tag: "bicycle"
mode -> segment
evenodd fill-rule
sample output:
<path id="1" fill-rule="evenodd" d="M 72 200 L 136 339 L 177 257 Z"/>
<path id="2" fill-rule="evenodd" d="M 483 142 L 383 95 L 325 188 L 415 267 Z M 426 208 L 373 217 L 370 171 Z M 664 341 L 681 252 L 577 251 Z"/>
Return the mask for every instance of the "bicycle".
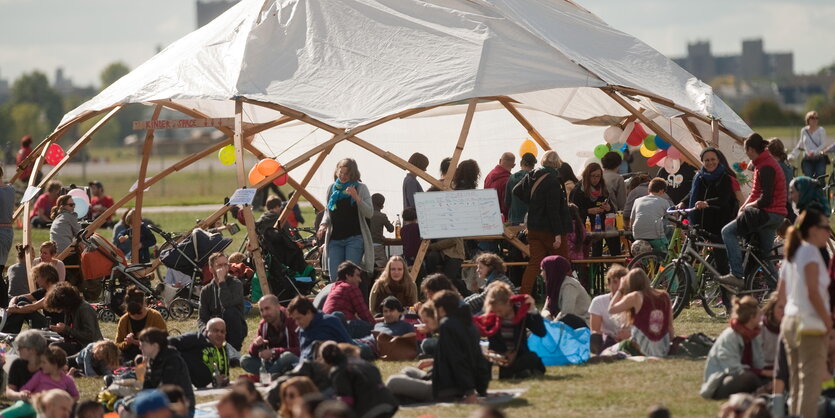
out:
<path id="1" fill-rule="evenodd" d="M 656 278 L 651 279 L 653 287 L 667 291 L 673 302 L 673 313 L 675 318 L 691 300 L 690 291 L 697 292 L 707 313 L 712 316 L 718 316 L 718 312 L 711 312 L 720 297 L 726 313 L 730 312 L 730 296 L 754 295 L 760 302 L 767 293 L 775 289 L 777 284 L 777 265 L 781 257 L 773 254 L 760 255 L 757 247 L 750 240 L 743 246 L 744 285 L 738 289 L 715 280 L 722 275 L 716 268 L 710 253 L 703 256 L 701 250 L 725 249 L 725 245 L 710 242 L 705 231 L 680 221 L 680 226 L 684 232 L 684 240 L 681 253 L 662 269 Z M 672 209 L 667 212 L 686 215 L 695 209 Z M 701 273 L 697 276 L 694 264 L 700 265 Z"/>

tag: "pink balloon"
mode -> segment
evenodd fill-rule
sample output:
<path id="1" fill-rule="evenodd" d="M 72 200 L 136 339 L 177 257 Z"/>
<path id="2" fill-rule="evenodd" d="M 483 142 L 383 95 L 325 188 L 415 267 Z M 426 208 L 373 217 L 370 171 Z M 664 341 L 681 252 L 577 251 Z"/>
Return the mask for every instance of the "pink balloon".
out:
<path id="1" fill-rule="evenodd" d="M 88 203 L 89 205 L 89 198 L 87 194 L 84 190 L 84 189 L 77 188 L 69 191 L 67 194 L 74 197 L 78 197 L 82 199 Z"/>
<path id="2" fill-rule="evenodd" d="M 667 154 L 669 158 L 677 160 L 681 158 L 681 153 L 676 147 L 672 146 L 667 150 Z"/>

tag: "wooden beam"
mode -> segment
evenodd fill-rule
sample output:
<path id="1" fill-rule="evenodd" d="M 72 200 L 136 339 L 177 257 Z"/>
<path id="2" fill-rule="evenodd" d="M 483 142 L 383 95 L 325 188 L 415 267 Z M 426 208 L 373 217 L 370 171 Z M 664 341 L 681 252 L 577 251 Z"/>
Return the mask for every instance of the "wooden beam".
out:
<path id="1" fill-rule="evenodd" d="M 551 148 L 547 141 L 513 104 L 509 100 L 503 99 L 499 101 L 527 131 L 530 136 L 537 142 L 541 148 L 546 151 L 551 150 Z"/>
<path id="2" fill-rule="evenodd" d="M 703 148 L 708 146 L 695 125 L 687 116 L 682 116 L 681 119 L 684 123 L 688 130 L 694 138 Z"/>
<path id="3" fill-rule="evenodd" d="M 255 262 L 256 271 L 259 278 L 259 282 L 263 295 L 268 295 L 272 293 L 269 286 L 268 279 L 260 246 L 255 228 L 255 220 L 252 211 L 252 206 L 248 204 L 242 208 L 247 229 L 248 243 L 248 248 Z M 235 147 L 236 159 L 235 163 L 238 185 L 239 188 L 246 188 L 247 179 L 245 175 L 245 170 L 243 134 L 243 102 L 239 99 L 235 99 L 235 117 L 233 143 Z"/>
<path id="4" fill-rule="evenodd" d="M 680 142 L 653 121 L 648 118 L 637 110 L 616 92 L 609 90 L 601 89 L 619 104 L 634 115 L 650 129 L 660 136 L 666 141 L 674 146 L 681 152 L 684 159 L 686 161 L 694 167 L 698 167 L 701 165 L 698 159 L 686 148 L 681 145 Z"/>
<path id="5" fill-rule="evenodd" d="M 256 125 L 247 129 L 245 129 L 243 134 L 244 138 L 248 137 L 281 125 L 296 119 L 287 116 L 283 116 L 279 118 L 272 121 Z"/>
<path id="6" fill-rule="evenodd" d="M 448 190 L 449 187 L 437 179 L 407 161 L 388 151 L 385 151 L 374 145 L 355 136 L 349 138 L 349 141 L 390 162 L 398 167 L 406 170 L 414 174 L 442 190 Z"/>
<path id="7" fill-rule="evenodd" d="M 141 246 L 142 205 L 143 205 L 145 186 L 145 180 L 147 173 L 147 167 L 151 152 L 154 138 L 154 128 L 149 128 L 146 132 L 143 148 L 143 152 L 139 170 L 139 176 L 137 180 L 137 185 L 134 212 L 131 221 L 132 234 L 131 235 L 131 263 L 140 263 L 139 251 Z M 156 104 L 150 123 L 153 127 L 153 122 L 157 121 L 160 115 L 162 109 L 162 105 Z"/>
<path id="8" fill-rule="evenodd" d="M 711 119 L 711 133 L 712 131 L 711 140 L 711 146 L 718 148 L 719 144 L 719 137 L 720 125 L 719 120 L 714 118 L 715 119 Z"/>
<path id="9" fill-rule="evenodd" d="M 299 185 L 300 187 L 296 189 L 297 191 L 289 200 L 285 207 L 282 211 L 276 223 L 275 227 L 280 227 L 285 225 L 287 218 L 297 203 L 301 195 L 300 190 L 306 190 L 306 188 L 315 173 L 332 150 L 334 147 L 329 147 L 321 152 Z"/>
<path id="10" fill-rule="evenodd" d="M 460 161 L 460 157 L 467 138 L 474 114 L 478 101 L 477 97 L 470 99 L 458 141 L 454 150 L 452 158 L 449 167 L 454 173 Z M 454 175 L 447 175 L 444 180 L 445 189 L 449 189 Z"/>
<path id="11" fill-rule="evenodd" d="M 416 255 L 416 257 L 411 269 L 410 273 L 412 278 L 417 278 L 420 271 L 420 268 L 423 262 L 429 246 L 430 242 L 429 240 L 423 240 Z"/>
<path id="12" fill-rule="evenodd" d="M 24 218 L 22 234 L 22 240 L 24 246 L 28 245 L 34 247 L 32 244 L 31 230 L 32 228 L 30 216 L 32 198 L 23 205 L 26 215 Z M 45 157 L 48 147 L 44 146 L 40 150 L 39 154 L 34 163 L 33 169 L 28 181 L 28 186 L 33 188 L 36 178 L 36 174 L 40 169 Z M 31 271 L 32 265 L 32 252 L 27 252 L 25 263 L 28 271 Z M 32 274 L 28 274 L 28 278 L 30 291 L 35 291 L 37 287 L 34 281 L 34 277 Z M 52 139 L 57 141 L 57 137 Z M 68 249 L 72 247 L 73 246 L 69 246 Z"/>

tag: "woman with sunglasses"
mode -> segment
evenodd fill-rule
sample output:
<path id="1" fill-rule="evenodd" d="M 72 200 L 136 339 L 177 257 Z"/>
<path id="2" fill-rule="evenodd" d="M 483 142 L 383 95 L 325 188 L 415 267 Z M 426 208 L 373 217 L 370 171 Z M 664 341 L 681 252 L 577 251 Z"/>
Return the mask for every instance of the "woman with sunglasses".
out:
<path id="1" fill-rule="evenodd" d="M 65 249 L 71 245 L 72 241 L 76 235 L 81 229 L 75 209 L 75 204 L 71 195 L 62 195 L 57 200 L 55 205 L 51 210 L 51 214 L 52 222 L 50 230 L 50 240 L 56 243 L 57 247 L 57 251 L 59 254 Z"/>
<path id="2" fill-rule="evenodd" d="M 806 125 L 801 129 L 800 138 L 792 153 L 794 157 L 802 150 L 803 156 L 801 163 L 801 167 L 804 175 L 809 177 L 816 178 L 826 174 L 826 166 L 830 159 L 824 154 L 830 150 L 826 143 L 826 134 L 824 128 L 819 125 L 819 117 L 817 111 L 811 111 L 806 114 L 805 119 Z"/>

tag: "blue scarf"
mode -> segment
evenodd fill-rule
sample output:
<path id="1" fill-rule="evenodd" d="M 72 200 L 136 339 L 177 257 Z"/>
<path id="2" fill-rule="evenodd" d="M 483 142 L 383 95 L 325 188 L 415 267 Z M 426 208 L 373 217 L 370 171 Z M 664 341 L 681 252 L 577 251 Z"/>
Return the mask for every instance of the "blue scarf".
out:
<path id="1" fill-rule="evenodd" d="M 327 208 L 331 211 L 335 210 L 336 208 L 337 201 L 346 198 L 351 198 L 351 196 L 344 191 L 349 187 L 357 188 L 359 183 L 354 181 L 343 183 L 337 178 L 331 188 L 332 191 L 328 201 Z M 351 204 L 354 205 L 357 203 L 351 199 Z"/>
<path id="2" fill-rule="evenodd" d="M 689 206 L 690 208 L 694 207 L 696 202 L 700 200 L 701 196 L 697 196 L 697 191 L 700 188 L 702 181 L 706 181 L 713 182 L 718 180 L 726 174 L 726 168 L 720 163 L 713 172 L 707 172 L 703 166 L 694 178 L 691 186 Z"/>

